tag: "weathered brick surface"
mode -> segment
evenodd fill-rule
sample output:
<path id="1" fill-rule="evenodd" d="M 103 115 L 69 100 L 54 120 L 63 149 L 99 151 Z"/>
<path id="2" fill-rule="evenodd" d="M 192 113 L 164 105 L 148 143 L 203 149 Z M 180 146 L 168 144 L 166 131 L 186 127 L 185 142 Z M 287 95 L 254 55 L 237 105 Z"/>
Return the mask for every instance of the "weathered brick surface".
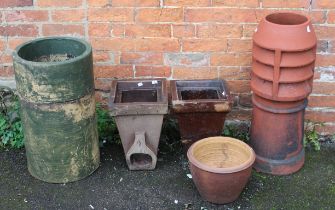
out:
<path id="1" fill-rule="evenodd" d="M 21 24 L 19 25 L 0 25 L 0 36 L 9 37 L 14 36 L 33 37 L 37 36 L 38 34 L 38 28 L 36 25 L 32 24 Z"/>
<path id="2" fill-rule="evenodd" d="M 5 11 L 4 14 L 6 22 L 17 22 L 15 21 L 24 22 L 39 22 L 48 21 L 49 17 L 48 15 L 48 11 L 44 10 L 11 10 L 9 11 Z"/>
<path id="3" fill-rule="evenodd" d="M 209 66 L 209 54 L 207 53 L 166 53 L 164 56 L 164 64 L 170 66 L 189 66 L 198 67 L 205 66 Z"/>
<path id="4" fill-rule="evenodd" d="M 310 16 L 318 37 L 317 59 L 314 79 L 313 92 L 309 99 L 309 107 L 305 117 L 312 120 L 324 122 L 325 127 L 317 127 L 318 131 L 327 133 L 335 132 L 335 69 L 335 1 L 330 0 L 179 0 L 38 0 L 0 0 L 0 77 L 13 77 L 13 73 L 11 53 L 17 45 L 39 36 L 64 35 L 81 37 L 91 42 L 94 50 L 94 68 L 97 100 L 106 102 L 110 85 L 110 81 L 116 78 L 138 78 L 161 77 L 171 79 L 225 79 L 235 99 L 234 110 L 227 118 L 232 119 L 249 120 L 251 112 L 250 101 L 250 84 L 252 36 L 261 18 L 275 11 L 296 12 Z"/>
<path id="5" fill-rule="evenodd" d="M 0 3 L 0 8 L 16 7 L 20 7 L 31 6 L 33 5 L 33 0 L 1 0 Z"/>

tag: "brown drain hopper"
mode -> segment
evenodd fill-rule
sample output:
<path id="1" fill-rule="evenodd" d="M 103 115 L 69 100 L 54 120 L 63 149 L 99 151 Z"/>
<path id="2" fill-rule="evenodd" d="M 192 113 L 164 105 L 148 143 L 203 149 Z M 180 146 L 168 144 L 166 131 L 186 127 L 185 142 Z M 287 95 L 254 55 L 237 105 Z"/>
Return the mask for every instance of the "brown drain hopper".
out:
<path id="1" fill-rule="evenodd" d="M 172 109 L 178 120 L 182 141 L 185 150 L 194 142 L 200 139 L 213 136 L 219 136 L 222 131 L 226 115 L 231 109 L 232 101 L 228 90 L 225 85 L 224 81 L 220 80 L 181 80 L 177 81 L 171 81 Z"/>
<path id="2" fill-rule="evenodd" d="M 109 106 L 110 114 L 115 117 L 116 122 L 120 135 L 128 166 L 130 170 L 151 170 L 155 168 L 157 160 L 157 151 L 164 114 L 167 114 L 168 110 L 168 105 L 166 83 L 165 79 L 152 79 L 150 80 L 123 80 L 113 81 L 111 90 Z"/>

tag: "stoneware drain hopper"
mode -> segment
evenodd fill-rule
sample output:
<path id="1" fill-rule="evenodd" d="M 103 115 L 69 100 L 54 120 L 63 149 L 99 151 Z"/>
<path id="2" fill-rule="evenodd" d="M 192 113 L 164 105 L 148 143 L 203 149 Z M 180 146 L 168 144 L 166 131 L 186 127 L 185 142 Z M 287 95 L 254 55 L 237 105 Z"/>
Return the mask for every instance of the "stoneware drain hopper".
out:
<path id="1" fill-rule="evenodd" d="M 207 201 L 219 204 L 230 203 L 237 199 L 247 183 L 251 174 L 252 166 L 255 160 L 255 154 L 252 148 L 242 141 L 236 139 L 225 137 L 210 137 L 198 141 L 191 146 L 187 153 L 190 168 L 193 180 L 202 198 Z"/>
<path id="2" fill-rule="evenodd" d="M 172 106 L 173 112 L 177 117 L 181 135 L 182 142 L 185 150 L 194 142 L 202 138 L 221 135 L 224 124 L 226 114 L 231 110 L 232 101 L 230 97 L 229 92 L 222 80 L 186 80 L 182 81 L 171 81 Z"/>
<path id="3" fill-rule="evenodd" d="M 160 79 L 154 79 L 152 80 L 121 80 L 112 82 L 112 86 L 109 106 L 112 116 L 115 116 L 116 123 L 119 131 L 128 166 L 130 170 L 151 170 L 155 168 L 157 160 L 157 152 L 163 119 L 164 114 L 167 114 L 168 108 L 168 104 L 166 84 L 166 80 Z"/>

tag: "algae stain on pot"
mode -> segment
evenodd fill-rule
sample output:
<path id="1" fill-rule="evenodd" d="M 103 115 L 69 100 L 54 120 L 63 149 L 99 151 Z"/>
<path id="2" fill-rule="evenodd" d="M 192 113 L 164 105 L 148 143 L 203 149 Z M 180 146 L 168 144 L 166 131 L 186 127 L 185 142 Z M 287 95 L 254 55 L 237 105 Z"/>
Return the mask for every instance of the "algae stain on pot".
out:
<path id="1" fill-rule="evenodd" d="M 57 98 L 57 94 L 53 93 L 52 89 L 56 88 L 55 87 L 50 85 L 40 84 L 39 84 L 35 81 L 38 81 L 35 77 L 30 71 L 20 64 L 18 63 L 14 63 L 16 81 L 17 80 L 21 82 L 17 82 L 17 87 L 19 91 L 19 92 L 27 94 L 25 96 L 21 96 L 21 97 L 28 98 L 32 100 L 36 100 L 39 101 L 43 100 L 43 98 L 47 97 L 51 99 L 55 99 Z M 26 91 L 27 86 L 31 91 Z M 38 76 L 43 78 L 43 74 Z"/>
<path id="2" fill-rule="evenodd" d="M 48 104 L 39 106 L 39 109 L 42 111 L 59 112 L 63 112 L 67 118 L 71 119 L 74 123 L 80 122 L 81 120 L 88 119 L 94 116 L 95 116 L 95 99 L 93 95 L 88 95 L 78 100 L 76 100 L 72 103 L 66 103 L 58 105 L 54 104 L 50 105 Z"/>

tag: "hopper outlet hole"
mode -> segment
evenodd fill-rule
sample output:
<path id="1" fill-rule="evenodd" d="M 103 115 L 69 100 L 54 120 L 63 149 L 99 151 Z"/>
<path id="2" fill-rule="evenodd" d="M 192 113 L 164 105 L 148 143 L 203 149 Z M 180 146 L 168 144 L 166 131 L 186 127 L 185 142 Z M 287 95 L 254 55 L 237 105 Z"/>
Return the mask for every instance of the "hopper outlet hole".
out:
<path id="1" fill-rule="evenodd" d="M 185 90 L 181 91 L 181 94 L 182 100 L 189 100 L 206 99 L 219 99 L 218 95 L 218 91 L 216 90 L 210 89 L 208 90 Z"/>
<path id="2" fill-rule="evenodd" d="M 157 102 L 157 90 L 153 89 L 138 89 L 136 90 L 130 90 L 122 91 L 121 94 L 122 94 L 121 101 L 122 103 L 141 102 Z"/>
<path id="3" fill-rule="evenodd" d="M 130 161 L 132 165 L 136 165 L 140 166 L 147 165 L 151 165 L 152 163 L 152 157 L 150 155 L 142 153 L 135 153 L 130 156 Z"/>

